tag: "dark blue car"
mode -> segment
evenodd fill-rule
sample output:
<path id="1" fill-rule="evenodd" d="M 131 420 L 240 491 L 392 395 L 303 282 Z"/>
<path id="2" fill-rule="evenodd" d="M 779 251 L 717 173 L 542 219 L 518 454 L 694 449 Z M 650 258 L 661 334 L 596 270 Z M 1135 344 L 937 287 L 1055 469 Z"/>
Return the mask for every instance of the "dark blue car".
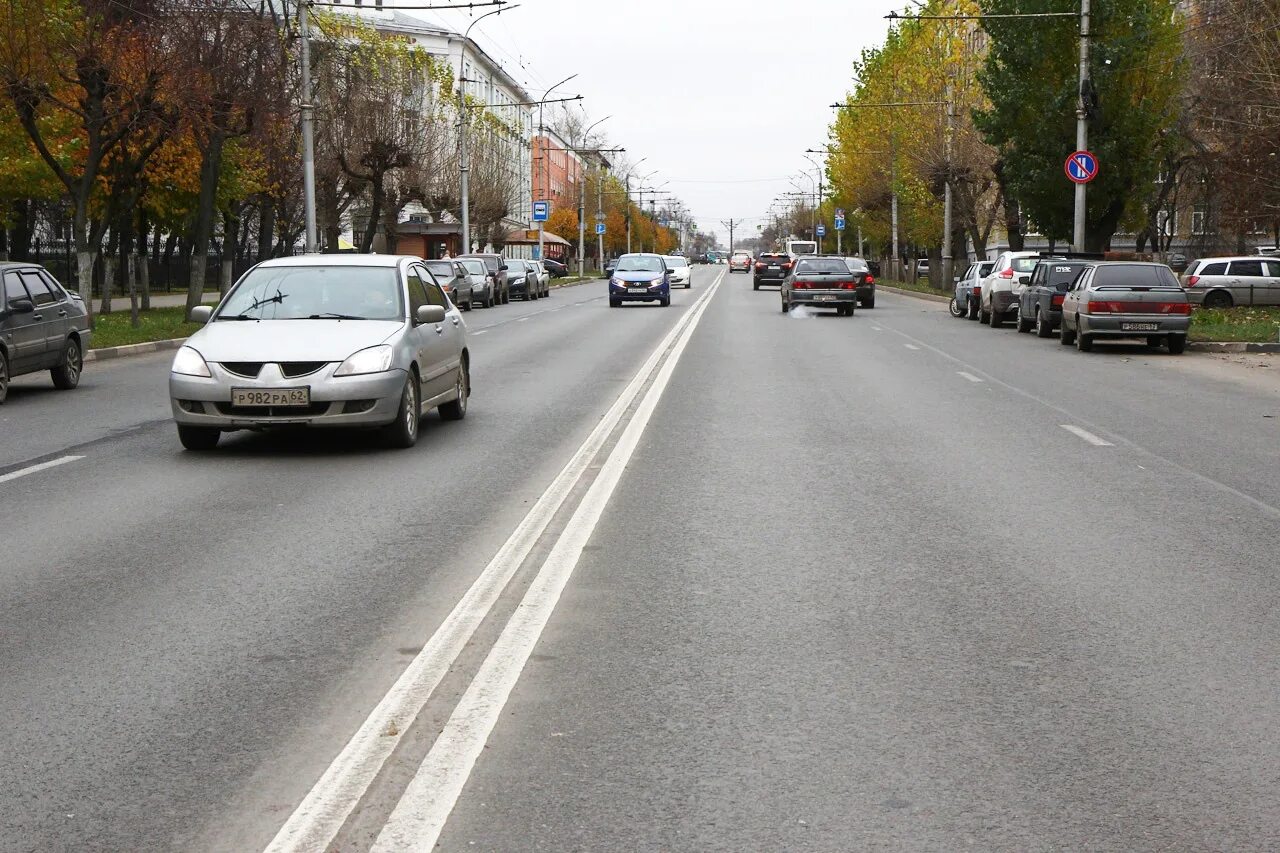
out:
<path id="1" fill-rule="evenodd" d="M 610 307 L 617 307 L 628 301 L 659 302 L 662 307 L 670 306 L 670 280 L 669 271 L 662 256 L 649 253 L 623 254 L 618 260 L 617 266 L 608 280 Z"/>

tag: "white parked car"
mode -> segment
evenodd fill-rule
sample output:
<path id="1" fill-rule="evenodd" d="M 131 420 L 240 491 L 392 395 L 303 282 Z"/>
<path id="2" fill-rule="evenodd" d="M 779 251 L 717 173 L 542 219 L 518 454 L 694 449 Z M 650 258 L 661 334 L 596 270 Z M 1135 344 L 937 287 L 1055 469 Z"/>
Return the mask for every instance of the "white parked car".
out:
<path id="1" fill-rule="evenodd" d="M 983 279 L 981 287 L 979 317 L 980 322 L 989 323 L 992 328 L 999 328 L 1005 320 L 1018 312 L 1021 291 L 1028 283 L 1041 256 L 1040 252 L 1028 251 L 1018 252 L 1006 251 L 999 255 L 991 272 Z"/>

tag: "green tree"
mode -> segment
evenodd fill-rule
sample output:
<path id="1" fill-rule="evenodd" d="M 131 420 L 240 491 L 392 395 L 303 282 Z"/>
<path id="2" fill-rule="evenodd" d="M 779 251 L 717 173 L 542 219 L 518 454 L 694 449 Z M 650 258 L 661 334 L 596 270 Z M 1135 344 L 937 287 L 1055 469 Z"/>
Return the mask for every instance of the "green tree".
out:
<path id="1" fill-rule="evenodd" d="M 990 38 L 988 56 L 978 76 L 991 107 L 974 111 L 974 121 L 988 143 L 1000 152 L 999 175 L 1007 194 L 1016 198 L 1028 218 L 1049 238 L 1070 239 L 1073 228 L 1074 189 L 1063 173 L 1063 162 L 1075 147 L 1078 82 L 1078 20 L 1074 17 L 1054 18 L 988 18 L 983 22 Z M 1166 156 L 1162 144 L 1178 113 L 1180 28 L 1175 13 L 1176 0 L 1108 0 L 1093 7 L 1091 75 L 1097 106 L 1089 126 L 1089 144 L 1101 163 L 1099 177 L 1089 185 L 1085 251 L 1104 251 L 1139 190 L 1150 186 Z M 993 15 L 1076 11 L 1077 0 L 981 0 L 982 12 Z"/>

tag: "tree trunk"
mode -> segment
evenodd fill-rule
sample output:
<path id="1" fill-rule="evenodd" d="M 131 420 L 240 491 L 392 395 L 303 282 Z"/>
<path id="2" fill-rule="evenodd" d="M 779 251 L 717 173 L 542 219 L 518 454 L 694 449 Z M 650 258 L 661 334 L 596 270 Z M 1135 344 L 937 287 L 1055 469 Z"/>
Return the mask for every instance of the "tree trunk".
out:
<path id="1" fill-rule="evenodd" d="M 1085 253 L 1102 253 L 1106 251 L 1124 213 L 1124 205 L 1122 201 L 1113 201 L 1099 220 L 1086 226 Z"/>
<path id="2" fill-rule="evenodd" d="M 259 221 L 257 261 L 261 261 L 271 257 L 274 242 L 275 208 L 274 200 L 264 199 L 259 208 Z"/>
<path id="3" fill-rule="evenodd" d="M 366 254 L 372 252 L 372 243 L 375 236 L 385 197 L 384 181 L 382 175 L 376 175 L 371 182 L 371 195 L 369 216 L 365 231 L 360 243 L 359 252 Z"/>
<path id="4" fill-rule="evenodd" d="M 234 270 L 239 238 L 239 228 L 237 220 L 230 212 L 225 212 L 223 216 L 223 224 L 224 236 L 219 291 L 221 295 L 226 295 L 234 281 Z"/>
<path id="5" fill-rule="evenodd" d="M 1007 189 L 1002 161 L 997 160 L 992 169 L 1000 189 L 1008 244 L 1011 251 L 1024 251 L 1024 239 L 1019 205 L 1016 199 Z"/>
<path id="6" fill-rule="evenodd" d="M 139 282 L 138 289 L 140 290 L 142 310 L 150 310 L 150 287 L 149 274 L 150 260 L 148 256 L 148 238 L 151 228 L 144 212 L 140 218 L 140 224 L 137 243 L 138 267 L 137 271 Z"/>
<path id="7" fill-rule="evenodd" d="M 191 311 L 202 302 L 207 262 L 214 222 L 215 206 L 224 142 L 222 131 L 213 130 L 202 159 L 200 178 L 200 186 L 193 237 L 192 257 L 186 303 L 186 315 L 190 316 Z"/>
<path id="8" fill-rule="evenodd" d="M 116 267 L 116 257 L 113 245 L 109 244 L 107 252 L 101 257 L 102 291 L 100 314 L 110 313 L 112 309 L 112 303 L 111 299 Z M 113 235 L 111 242 L 115 243 Z"/>
<path id="9" fill-rule="evenodd" d="M 119 228 L 119 261 L 121 269 L 121 278 L 122 291 L 128 295 L 130 307 L 130 317 L 131 327 L 135 328 L 139 327 L 138 300 L 136 281 L 136 266 L 134 252 L 134 212 L 136 199 L 120 217 Z"/>

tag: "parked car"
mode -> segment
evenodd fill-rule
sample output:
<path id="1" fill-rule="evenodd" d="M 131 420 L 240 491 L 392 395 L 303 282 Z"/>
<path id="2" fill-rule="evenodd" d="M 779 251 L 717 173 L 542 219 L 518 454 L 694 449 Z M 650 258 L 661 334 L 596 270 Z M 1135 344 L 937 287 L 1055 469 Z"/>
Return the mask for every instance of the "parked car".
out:
<path id="1" fill-rule="evenodd" d="M 1065 296 L 1070 286 L 1090 261 L 1078 258 L 1040 260 L 1033 272 L 1029 284 L 1024 287 L 1019 297 L 1019 309 L 1016 328 L 1018 332 L 1025 333 L 1035 329 L 1037 336 L 1044 338 L 1051 337 L 1060 324 Z"/>
<path id="2" fill-rule="evenodd" d="M 557 278 L 568 276 L 568 267 L 559 261 L 549 258 L 543 259 L 543 265 L 546 270 L 552 277 Z"/>
<path id="3" fill-rule="evenodd" d="M 991 272 L 995 265 L 993 261 L 979 261 L 969 266 L 962 275 L 954 280 L 955 292 L 951 306 L 953 316 L 977 320 L 979 316 L 979 310 L 982 281 Z"/>
<path id="4" fill-rule="evenodd" d="M 930 262 L 928 257 L 922 257 L 917 259 L 915 267 L 915 278 L 928 277 L 930 272 Z"/>
<path id="5" fill-rule="evenodd" d="M 670 305 L 670 285 L 669 272 L 661 255 L 649 253 L 634 253 L 621 255 L 609 280 L 608 289 L 610 307 L 618 307 L 625 301 L 656 301 L 665 308 Z"/>
<path id="6" fill-rule="evenodd" d="M 459 260 L 469 258 L 483 260 L 491 281 L 492 289 L 494 293 L 494 304 L 508 304 L 510 300 L 510 288 L 508 279 L 506 261 L 502 256 L 492 253 L 475 253 L 458 256 Z"/>
<path id="7" fill-rule="evenodd" d="M 1151 348 L 1166 344 L 1173 355 L 1183 353 L 1186 344 L 1192 306 L 1171 269 L 1164 264 L 1132 262 L 1092 262 L 1086 265 L 1065 295 L 1060 330 L 1060 342 L 1064 345 L 1076 344 L 1080 351 L 1090 351 L 1098 338 L 1143 338 Z"/>
<path id="8" fill-rule="evenodd" d="M 806 305 L 836 309 L 837 315 L 853 317 L 858 298 L 857 291 L 861 280 L 871 273 L 853 273 L 842 258 L 832 257 L 804 256 L 799 258 L 783 282 L 781 289 L 781 304 L 784 315 L 797 305 Z"/>
<path id="9" fill-rule="evenodd" d="M 852 274 L 858 277 L 857 298 L 858 306 L 873 309 L 875 305 L 875 276 L 871 271 L 867 263 L 863 259 L 855 257 L 847 257 L 843 259 Z"/>
<path id="10" fill-rule="evenodd" d="M 979 321 L 990 324 L 992 328 L 999 328 L 1008 315 L 1015 314 L 1018 309 L 1018 299 L 1022 289 L 1030 280 L 1030 275 L 1042 256 L 1037 252 L 1017 252 L 1005 251 L 997 257 L 991 272 L 983 279 L 980 296 Z"/>
<path id="11" fill-rule="evenodd" d="M 682 256 L 671 255 L 663 257 L 670 274 L 670 287 L 682 287 L 686 289 L 691 288 L 692 271 L 687 259 Z"/>
<path id="12" fill-rule="evenodd" d="M 545 298 L 550 296 L 550 274 L 541 263 L 531 260 L 527 260 L 526 263 L 532 270 L 538 280 L 541 298 Z"/>
<path id="13" fill-rule="evenodd" d="M 495 289 L 487 268 L 483 260 L 472 258 L 463 258 L 456 261 L 468 275 L 471 287 L 470 304 L 486 308 L 492 308 L 495 302 Z"/>
<path id="14" fill-rule="evenodd" d="M 89 346 L 91 337 L 86 308 L 80 296 L 65 290 L 47 270 L 35 263 L 0 263 L 3 286 L 0 292 L 0 404 L 5 403 L 11 378 L 49 369 L 54 387 L 69 391 L 77 386 L 83 370 L 83 357 Z"/>
<path id="15" fill-rule="evenodd" d="M 1171 269 L 1176 273 L 1180 274 L 1186 271 L 1189 264 L 1189 260 L 1185 254 L 1175 252 L 1168 255 L 1167 262 Z"/>
<path id="16" fill-rule="evenodd" d="M 729 260 L 729 272 L 731 273 L 740 271 L 749 274 L 752 269 L 753 260 L 752 256 L 749 252 L 739 251 L 735 251 Z"/>
<path id="17" fill-rule="evenodd" d="M 753 290 L 759 290 L 762 285 L 776 285 L 780 287 L 795 262 L 788 253 L 772 252 L 770 253 L 763 253 L 757 257 L 754 267 Z"/>
<path id="18" fill-rule="evenodd" d="M 214 449 L 222 432 L 287 427 L 379 428 L 392 446 L 408 447 L 417 442 L 421 413 L 435 406 L 446 421 L 464 418 L 470 392 L 469 359 L 465 322 L 419 258 L 370 255 L 305 255 L 263 261 L 244 275 L 217 307 L 199 306 L 192 313 L 192 320 L 206 324 L 178 350 L 172 364 L 169 385 L 172 411 L 182 445 L 190 450 Z"/>
<path id="19" fill-rule="evenodd" d="M 512 296 L 527 301 L 537 300 L 541 295 L 541 285 L 533 264 L 522 259 L 506 259 L 509 287 Z"/>
<path id="20" fill-rule="evenodd" d="M 1246 257 L 1201 258 L 1190 265 L 1182 279 L 1182 284 L 1187 290 L 1190 301 L 1208 308 L 1228 308 L 1233 306 L 1274 305 L 1280 304 L 1280 258 Z"/>
<path id="21" fill-rule="evenodd" d="M 453 260 L 426 260 L 423 264 L 433 276 L 453 304 L 468 311 L 472 309 L 472 290 L 471 277 L 459 261 Z"/>

